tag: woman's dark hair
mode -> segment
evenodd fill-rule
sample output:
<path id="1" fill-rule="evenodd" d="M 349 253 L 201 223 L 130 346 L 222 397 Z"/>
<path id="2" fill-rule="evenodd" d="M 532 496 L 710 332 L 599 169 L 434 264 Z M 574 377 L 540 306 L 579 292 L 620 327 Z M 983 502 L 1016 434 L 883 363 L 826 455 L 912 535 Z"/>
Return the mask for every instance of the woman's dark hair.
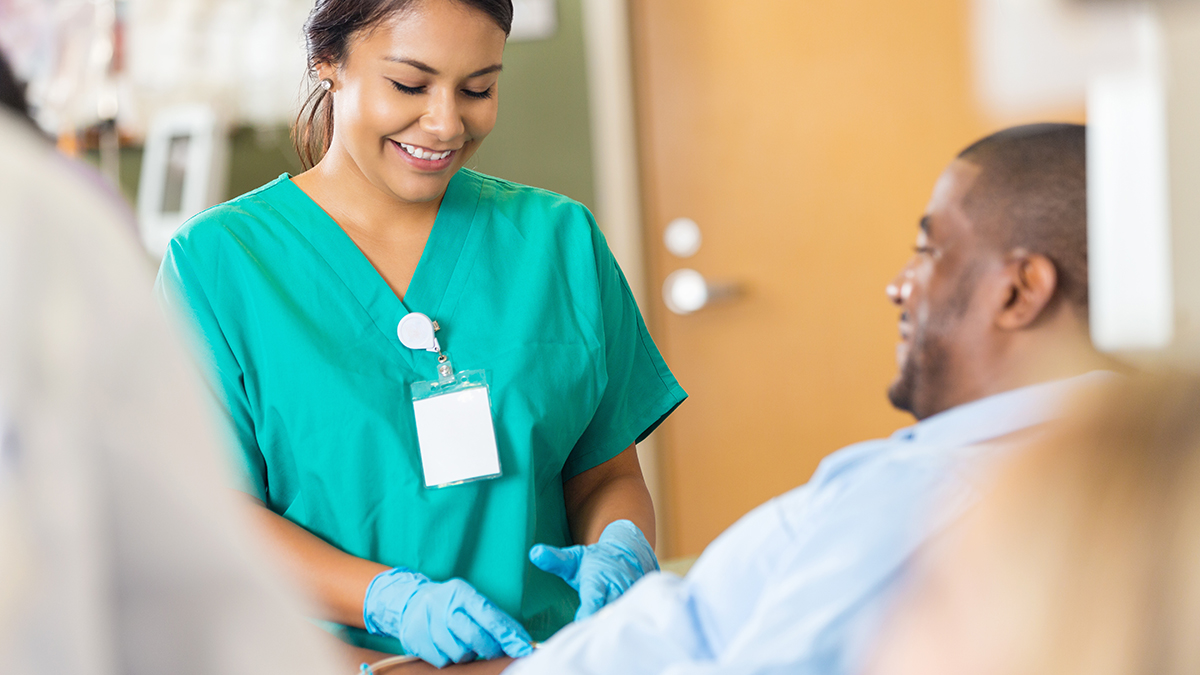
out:
<path id="1" fill-rule="evenodd" d="M 318 0 L 304 25 L 309 72 L 312 88 L 300 110 L 292 130 L 293 143 L 305 170 L 314 166 L 328 149 L 331 140 L 334 122 L 330 93 L 319 86 L 315 73 L 315 66 L 321 63 L 340 64 L 344 62 L 352 40 L 363 30 L 372 28 L 384 20 L 410 8 L 414 4 L 431 0 Z M 452 0 L 481 11 L 493 19 L 506 35 L 510 34 L 513 12 L 512 0 Z"/>

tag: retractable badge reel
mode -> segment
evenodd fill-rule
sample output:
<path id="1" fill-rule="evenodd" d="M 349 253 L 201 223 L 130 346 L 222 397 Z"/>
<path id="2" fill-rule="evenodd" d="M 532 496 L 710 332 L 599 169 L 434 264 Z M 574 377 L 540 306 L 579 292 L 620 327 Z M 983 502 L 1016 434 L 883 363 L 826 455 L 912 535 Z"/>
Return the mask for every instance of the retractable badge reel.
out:
<path id="1" fill-rule="evenodd" d="M 501 473 L 492 415 L 489 389 L 484 370 L 455 371 L 448 354 L 443 353 L 435 333 L 441 328 L 425 314 L 413 312 L 399 321 L 397 332 L 401 343 L 407 348 L 438 353 L 437 380 L 416 382 L 411 387 L 419 446 L 426 488 L 441 488 L 472 481 L 497 478 Z"/>

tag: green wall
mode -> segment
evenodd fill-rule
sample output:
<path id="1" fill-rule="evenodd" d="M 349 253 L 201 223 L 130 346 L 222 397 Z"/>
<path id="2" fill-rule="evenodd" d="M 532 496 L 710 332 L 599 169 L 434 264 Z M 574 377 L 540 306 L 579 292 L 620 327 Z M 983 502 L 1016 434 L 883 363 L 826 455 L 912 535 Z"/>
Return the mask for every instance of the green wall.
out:
<path id="1" fill-rule="evenodd" d="M 498 125 L 467 166 L 485 173 L 562 193 L 595 208 L 588 110 L 586 72 L 580 0 L 558 0 L 559 30 L 552 39 L 508 44 L 500 88 L 500 112 Z M 231 135 L 228 197 L 237 196 L 270 181 L 285 171 L 295 174 L 300 171 L 300 162 L 292 149 L 287 127 L 263 130 L 239 127 Z M 136 194 L 141 162 L 141 148 L 123 148 L 121 155 L 121 188 L 132 203 Z M 90 161 L 97 162 L 96 153 L 88 153 Z"/>
<path id="2" fill-rule="evenodd" d="M 511 43 L 507 46 L 500 90 L 500 117 L 497 127 L 484 143 L 470 166 L 485 173 L 558 192 L 595 207 L 581 0 L 558 0 L 559 30 L 551 40 Z"/>

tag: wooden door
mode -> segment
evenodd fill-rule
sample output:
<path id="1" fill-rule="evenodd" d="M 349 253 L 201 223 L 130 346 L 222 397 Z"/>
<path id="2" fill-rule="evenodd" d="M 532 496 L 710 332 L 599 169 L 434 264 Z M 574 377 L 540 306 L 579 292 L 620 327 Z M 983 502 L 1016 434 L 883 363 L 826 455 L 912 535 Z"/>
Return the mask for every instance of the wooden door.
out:
<path id="1" fill-rule="evenodd" d="M 667 360 L 691 397 L 662 429 L 666 521 L 659 551 L 666 556 L 694 555 L 745 512 L 769 498 L 805 482 L 823 456 L 850 443 L 885 435 L 912 420 L 889 407 L 884 393 L 893 375 L 897 312 L 886 301 L 883 288 L 910 253 L 919 218 L 937 175 L 962 147 L 989 130 L 971 97 L 966 0 L 632 0 L 631 9 L 653 330 Z M 659 290 L 666 275 L 682 267 L 694 268 L 712 281 L 737 282 L 746 289 L 742 298 L 681 317 L 666 311 Z M 680 260 L 663 249 L 662 228 L 678 216 L 696 220 L 705 239 L 697 255 Z"/>

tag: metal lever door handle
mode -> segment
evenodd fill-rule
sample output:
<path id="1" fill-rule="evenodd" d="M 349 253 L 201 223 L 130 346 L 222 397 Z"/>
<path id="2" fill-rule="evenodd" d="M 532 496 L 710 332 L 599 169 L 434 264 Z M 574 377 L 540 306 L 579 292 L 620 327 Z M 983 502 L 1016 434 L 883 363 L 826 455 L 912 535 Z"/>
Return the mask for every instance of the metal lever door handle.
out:
<path id="1" fill-rule="evenodd" d="M 678 315 L 688 315 L 717 302 L 729 301 L 741 295 L 742 291 L 741 285 L 733 282 L 710 282 L 698 271 L 685 268 L 672 272 L 664 281 L 662 292 L 664 302 L 669 310 Z"/>

